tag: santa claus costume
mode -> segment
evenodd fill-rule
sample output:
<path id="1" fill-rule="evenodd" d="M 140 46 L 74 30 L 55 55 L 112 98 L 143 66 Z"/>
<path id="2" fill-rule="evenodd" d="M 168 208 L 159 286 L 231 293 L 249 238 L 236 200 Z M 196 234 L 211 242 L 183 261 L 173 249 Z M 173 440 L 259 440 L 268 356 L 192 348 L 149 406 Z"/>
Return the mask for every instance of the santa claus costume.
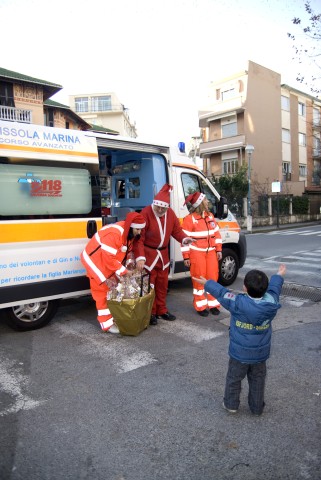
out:
<path id="1" fill-rule="evenodd" d="M 128 271 L 124 265 L 127 254 L 132 251 L 137 261 L 145 260 L 143 243 L 140 237 L 130 234 L 130 229 L 135 229 L 139 230 L 145 228 L 145 221 L 141 214 L 134 212 L 130 212 L 127 216 L 125 220 L 102 227 L 90 240 L 81 255 L 81 260 L 86 270 L 89 279 L 92 296 L 95 301 L 98 314 L 97 319 L 103 331 L 113 331 L 113 317 L 108 307 L 107 296 L 109 289 L 105 281 L 114 274 L 121 276 L 128 274 Z"/>
<path id="2" fill-rule="evenodd" d="M 222 239 L 214 215 L 207 210 L 208 204 L 205 194 L 199 192 L 195 192 L 186 198 L 185 204 L 191 204 L 191 213 L 184 218 L 182 227 L 186 235 L 193 237 L 195 242 L 190 245 L 182 245 L 181 249 L 185 264 L 189 266 L 191 277 L 199 278 L 203 277 L 217 281 L 219 273 L 219 267 L 218 258 L 221 259 L 222 245 Z M 204 286 L 192 279 L 193 287 L 193 305 L 196 311 L 202 316 L 207 316 L 209 311 L 214 315 L 218 315 L 220 305 L 218 301 L 211 295 L 204 290 Z"/>
<path id="3" fill-rule="evenodd" d="M 181 227 L 178 219 L 175 213 L 170 207 L 170 192 L 173 190 L 171 185 L 165 184 L 154 198 L 153 204 L 144 208 L 141 213 L 147 223 L 143 235 L 146 260 L 145 267 L 150 273 L 150 282 L 154 285 L 155 293 L 155 300 L 152 308 L 151 325 L 157 325 L 157 318 L 161 317 L 166 320 L 175 320 L 175 316 L 169 313 L 166 304 L 166 300 L 168 285 L 169 263 L 169 244 L 171 236 L 180 243 L 188 242 L 193 240 L 187 238 Z"/>

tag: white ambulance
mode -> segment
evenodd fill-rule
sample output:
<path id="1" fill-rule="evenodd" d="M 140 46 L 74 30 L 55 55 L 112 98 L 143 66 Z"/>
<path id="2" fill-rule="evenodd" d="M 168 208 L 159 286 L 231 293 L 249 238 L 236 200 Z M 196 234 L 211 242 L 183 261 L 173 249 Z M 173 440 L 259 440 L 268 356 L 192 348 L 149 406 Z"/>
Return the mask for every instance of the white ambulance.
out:
<path id="1" fill-rule="evenodd" d="M 220 197 L 211 183 L 185 154 L 177 148 L 108 135 L 54 128 L 28 124 L 0 121 L 0 311 L 12 327 L 21 330 L 30 330 L 44 326 L 52 319 L 57 309 L 59 300 L 90 294 L 89 284 L 80 260 L 80 254 L 87 242 L 102 225 L 124 219 L 129 211 L 139 211 L 145 206 L 152 203 L 154 196 L 166 182 L 173 185 L 171 206 L 181 220 L 189 213 L 184 202 L 186 196 L 195 191 L 204 192 L 209 200 L 219 224 L 223 241 L 223 259 L 220 265 L 220 281 L 227 286 L 233 283 L 246 258 L 246 241 L 235 218 L 227 208 L 226 201 Z M 184 266 L 179 244 L 172 239 L 170 246 L 170 279 L 184 278 L 188 274 Z"/>

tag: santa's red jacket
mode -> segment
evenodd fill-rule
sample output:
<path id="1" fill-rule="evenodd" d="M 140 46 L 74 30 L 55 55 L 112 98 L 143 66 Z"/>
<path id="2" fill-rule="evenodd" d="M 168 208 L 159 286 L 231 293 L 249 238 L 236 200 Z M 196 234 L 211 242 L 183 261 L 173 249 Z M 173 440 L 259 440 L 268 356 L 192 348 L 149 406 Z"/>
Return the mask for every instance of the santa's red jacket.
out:
<path id="1" fill-rule="evenodd" d="M 142 238 L 144 243 L 146 260 L 145 267 L 150 272 L 154 267 L 159 259 L 161 259 L 164 269 L 169 266 L 169 254 L 168 247 L 171 236 L 180 243 L 188 236 L 183 231 L 176 215 L 172 209 L 169 207 L 163 217 L 157 217 L 155 214 L 151 205 L 149 205 L 140 212 L 146 221 L 145 229 L 142 233 Z"/>

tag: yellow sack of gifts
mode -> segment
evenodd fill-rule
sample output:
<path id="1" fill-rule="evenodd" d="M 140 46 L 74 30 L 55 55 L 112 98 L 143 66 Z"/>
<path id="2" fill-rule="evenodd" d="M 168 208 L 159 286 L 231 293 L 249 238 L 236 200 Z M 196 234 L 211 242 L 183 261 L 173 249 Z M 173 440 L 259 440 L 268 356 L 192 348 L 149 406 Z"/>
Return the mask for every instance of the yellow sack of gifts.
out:
<path id="1" fill-rule="evenodd" d="M 155 295 L 154 289 L 150 289 L 149 293 L 141 297 L 130 299 L 122 299 L 121 301 L 113 300 L 108 300 L 108 306 L 113 316 L 115 322 L 118 327 L 120 332 L 122 335 L 137 336 L 144 330 L 148 328 L 150 320 L 152 307 Z"/>

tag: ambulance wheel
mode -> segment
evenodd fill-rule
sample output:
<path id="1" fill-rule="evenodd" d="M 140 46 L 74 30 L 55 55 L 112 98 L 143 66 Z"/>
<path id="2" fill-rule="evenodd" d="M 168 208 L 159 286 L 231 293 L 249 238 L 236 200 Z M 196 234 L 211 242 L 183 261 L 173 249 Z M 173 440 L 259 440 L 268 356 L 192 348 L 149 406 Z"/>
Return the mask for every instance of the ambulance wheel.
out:
<path id="1" fill-rule="evenodd" d="M 225 286 L 231 285 L 235 280 L 238 274 L 239 267 L 239 263 L 238 258 L 235 252 L 231 249 L 228 248 L 224 249 L 223 247 L 222 255 L 222 259 L 220 263 L 219 270 L 219 283 Z"/>
<path id="2" fill-rule="evenodd" d="M 29 331 L 44 327 L 49 323 L 54 316 L 58 308 L 59 301 L 56 300 L 52 301 L 45 301 L 19 305 L 4 310 L 4 313 L 7 324 L 13 329 L 21 331 Z"/>

